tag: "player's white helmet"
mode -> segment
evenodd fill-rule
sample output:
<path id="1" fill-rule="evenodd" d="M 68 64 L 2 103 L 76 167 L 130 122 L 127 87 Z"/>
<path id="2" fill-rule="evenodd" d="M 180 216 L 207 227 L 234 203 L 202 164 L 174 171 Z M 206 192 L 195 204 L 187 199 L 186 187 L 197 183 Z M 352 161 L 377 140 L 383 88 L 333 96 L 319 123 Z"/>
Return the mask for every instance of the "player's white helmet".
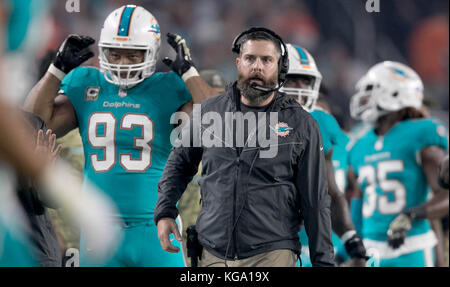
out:
<path id="1" fill-rule="evenodd" d="M 374 98 L 372 96 L 372 92 L 375 82 L 369 78 L 368 74 L 365 74 L 356 84 L 356 94 L 351 97 L 350 104 L 350 113 L 352 118 L 363 121 L 368 122 L 373 121 L 376 117 L 375 115 L 376 111 L 374 102 Z"/>
<path id="2" fill-rule="evenodd" d="M 350 108 L 351 116 L 356 119 L 367 121 L 373 121 L 385 114 L 403 109 L 407 107 L 412 107 L 418 109 L 422 108 L 423 96 L 423 84 L 418 74 L 408 66 L 397 62 L 386 61 L 373 66 L 361 80 L 356 84 L 357 93 L 351 98 Z"/>
<path id="3" fill-rule="evenodd" d="M 123 88 L 129 88 L 141 82 L 155 72 L 156 64 L 159 54 L 161 40 L 160 39 L 160 30 L 159 25 L 155 17 L 149 11 L 139 6 L 131 5 L 127 5 L 119 8 L 112 12 L 106 19 L 102 28 L 99 43 L 99 61 L 101 70 L 105 75 L 106 80 Z M 119 64 L 110 64 L 107 57 L 110 48 L 145 50 L 145 57 L 142 63 L 129 65 Z M 121 73 L 127 72 L 127 77 L 121 77 Z"/>
<path id="4" fill-rule="evenodd" d="M 305 110 L 311 112 L 314 108 L 319 95 L 319 90 L 322 79 L 322 76 L 318 69 L 314 59 L 306 49 L 296 45 L 286 44 L 287 48 L 289 61 L 289 67 L 287 77 L 291 75 L 302 75 L 311 76 L 313 80 L 310 89 L 298 88 L 292 88 L 282 87 L 280 91 L 292 96 L 296 97 Z"/>

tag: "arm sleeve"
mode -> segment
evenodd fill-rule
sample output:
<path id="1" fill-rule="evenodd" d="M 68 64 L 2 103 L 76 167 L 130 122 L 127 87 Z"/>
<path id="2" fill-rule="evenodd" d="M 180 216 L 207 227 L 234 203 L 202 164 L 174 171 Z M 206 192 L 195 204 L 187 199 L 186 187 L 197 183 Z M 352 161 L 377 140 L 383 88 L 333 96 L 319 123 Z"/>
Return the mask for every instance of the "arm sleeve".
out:
<path id="1" fill-rule="evenodd" d="M 65 76 L 61 82 L 60 88 L 58 92 L 60 94 L 64 94 L 68 96 L 69 98 L 71 97 L 73 93 L 71 84 L 72 84 L 73 79 L 75 78 L 75 73 L 79 70 L 75 69 Z"/>
<path id="2" fill-rule="evenodd" d="M 331 236 L 331 229 L 330 206 L 331 200 L 327 190 L 327 181 L 326 168 L 320 132 L 316 122 L 311 119 L 305 128 L 309 133 L 307 142 L 298 164 L 298 174 L 296 177 L 296 186 L 301 195 L 301 210 L 303 218 L 305 222 L 305 227 L 309 240 L 310 257 L 313 266 L 334 266 L 334 254 Z"/>
<path id="3" fill-rule="evenodd" d="M 190 101 L 192 101 L 192 97 L 189 90 L 184 82 L 177 74 L 172 71 L 167 74 L 170 80 L 170 81 L 167 82 L 171 85 L 167 88 L 170 88 L 175 89 L 176 93 L 175 97 L 167 99 L 167 100 L 172 102 L 176 102 L 176 105 L 178 108 Z"/>
<path id="4" fill-rule="evenodd" d="M 154 220 L 156 225 L 161 218 L 168 217 L 175 219 L 178 215 L 178 211 L 176 205 L 181 196 L 189 183 L 198 170 L 198 166 L 201 160 L 203 151 L 201 147 L 192 147 L 192 139 L 190 142 L 190 147 L 181 146 L 173 148 L 166 163 L 161 179 L 158 184 L 158 200 L 155 207 Z M 179 138 L 181 143 L 184 137 L 189 136 L 191 140 L 192 131 L 191 124 L 189 124 L 183 129 L 181 138 Z M 192 114 L 190 118 L 190 123 L 192 123 Z"/>
<path id="5" fill-rule="evenodd" d="M 432 118 L 433 119 L 428 119 L 420 121 L 415 133 L 416 153 L 420 152 L 420 150 L 426 147 L 432 146 L 436 146 L 448 151 L 448 132 L 444 124 L 440 121 L 436 119 Z"/>

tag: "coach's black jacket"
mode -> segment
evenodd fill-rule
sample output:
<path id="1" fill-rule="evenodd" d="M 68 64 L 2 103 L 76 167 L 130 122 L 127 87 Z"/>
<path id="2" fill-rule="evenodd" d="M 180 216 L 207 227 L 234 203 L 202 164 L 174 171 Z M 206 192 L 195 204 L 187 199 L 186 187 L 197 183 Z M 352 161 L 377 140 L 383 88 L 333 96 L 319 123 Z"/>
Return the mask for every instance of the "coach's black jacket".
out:
<path id="1" fill-rule="evenodd" d="M 210 252 L 219 258 L 238 259 L 246 258 L 261 253 L 279 249 L 290 249 L 296 252 L 301 252 L 298 234 L 303 218 L 309 239 L 310 256 L 313 266 L 334 266 L 331 237 L 330 198 L 327 192 L 327 181 L 324 155 L 322 149 L 322 141 L 317 123 L 298 103 L 278 91 L 268 111 L 278 112 L 278 122 L 286 123 L 290 129 L 288 135 L 278 137 L 278 154 L 273 158 L 260 158 L 258 145 L 239 149 L 231 147 L 183 147 L 173 148 L 165 167 L 163 175 L 158 185 L 158 201 L 155 208 L 155 222 L 164 217 L 176 218 L 178 214 L 176 203 L 197 171 L 199 162 L 202 161 L 202 176 L 199 181 L 203 205 L 197 221 L 196 227 L 201 244 Z M 235 84 L 228 86 L 225 93 L 201 102 L 201 115 L 213 111 L 218 113 L 224 120 L 226 112 L 236 112 L 239 108 L 239 91 Z M 202 125 L 202 132 L 210 126 Z"/>

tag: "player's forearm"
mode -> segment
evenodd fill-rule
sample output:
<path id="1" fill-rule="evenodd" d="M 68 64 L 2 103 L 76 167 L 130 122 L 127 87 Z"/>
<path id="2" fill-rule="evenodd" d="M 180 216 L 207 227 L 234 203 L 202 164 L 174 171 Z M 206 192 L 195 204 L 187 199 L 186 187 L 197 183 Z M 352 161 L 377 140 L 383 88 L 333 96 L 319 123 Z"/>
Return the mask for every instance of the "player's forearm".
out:
<path id="1" fill-rule="evenodd" d="M 332 197 L 331 204 L 331 212 L 332 228 L 335 233 L 340 237 L 346 232 L 350 230 L 354 230 L 355 228 L 351 218 L 348 205 L 346 200 L 343 194 L 336 196 Z"/>
<path id="2" fill-rule="evenodd" d="M 188 89 L 191 94 L 193 101 L 194 104 L 202 101 L 208 98 L 218 95 L 218 92 L 207 84 L 200 76 L 193 76 L 188 79 L 185 83 Z"/>
<path id="3" fill-rule="evenodd" d="M 47 124 L 47 125 L 51 126 L 50 122 L 51 122 L 54 112 L 54 101 L 56 97 L 61 83 L 59 79 L 50 73 L 48 71 L 44 76 L 33 88 L 30 92 L 26 100 L 24 105 L 24 109 L 29 112 L 33 113 L 41 117 Z"/>
<path id="4" fill-rule="evenodd" d="M 438 192 L 435 191 L 432 199 L 425 203 L 420 205 L 409 208 L 405 211 L 411 218 L 412 220 L 423 219 L 428 219 L 432 220 L 441 218 L 448 214 L 449 210 L 449 194 L 448 190 L 442 190 Z"/>
<path id="5" fill-rule="evenodd" d="M 445 250 L 444 243 L 444 238 L 441 221 L 439 220 L 430 220 L 430 224 L 438 240 L 438 244 L 435 247 L 435 257 L 436 255 L 435 262 L 435 266 L 438 267 L 445 267 L 444 260 L 444 248 Z"/>
<path id="6" fill-rule="evenodd" d="M 425 205 L 426 211 L 426 218 L 431 220 L 436 219 L 440 219 L 449 213 L 449 191 L 447 190 L 441 190 L 438 192 L 434 191 L 434 195 L 432 199 L 428 201 Z"/>
<path id="7" fill-rule="evenodd" d="M 332 161 L 332 150 L 325 156 L 326 160 L 326 164 L 328 183 L 328 192 L 331 197 L 331 212 L 332 228 L 335 233 L 340 237 L 346 232 L 350 230 L 354 230 L 354 226 L 350 214 L 349 207 L 344 194 L 343 191 L 340 191 L 336 183 L 335 177 L 335 173 Z"/>

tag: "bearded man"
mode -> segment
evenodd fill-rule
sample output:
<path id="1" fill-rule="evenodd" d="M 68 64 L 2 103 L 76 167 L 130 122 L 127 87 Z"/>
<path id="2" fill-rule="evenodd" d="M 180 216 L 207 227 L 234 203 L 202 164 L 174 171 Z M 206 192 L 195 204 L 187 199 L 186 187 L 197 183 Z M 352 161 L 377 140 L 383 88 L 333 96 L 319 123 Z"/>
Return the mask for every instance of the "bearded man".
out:
<path id="1" fill-rule="evenodd" d="M 198 165 L 202 160 L 202 176 L 200 180 L 202 206 L 196 225 L 199 243 L 203 248 L 198 266 L 255 267 L 295 267 L 300 251 L 298 232 L 303 223 L 309 237 L 312 266 L 334 266 L 333 249 L 331 238 L 330 198 L 327 192 L 327 181 L 325 161 L 320 133 L 317 123 L 295 100 L 278 91 L 285 79 L 289 64 L 285 45 L 279 36 L 267 28 L 252 28 L 238 35 L 234 41 L 232 50 L 239 55 L 236 59 L 238 80 L 227 87 L 224 93 L 201 102 L 201 123 L 195 121 L 195 109 L 182 133 L 181 139 L 186 144 L 185 135 L 191 139 L 189 144 L 176 147 L 171 152 L 158 187 L 158 200 L 155 209 L 155 219 L 162 248 L 169 252 L 179 252 L 171 243 L 169 235 L 174 234 L 176 239 L 181 238 L 174 220 L 178 215 L 176 203 L 197 171 Z M 234 122 L 231 140 L 227 132 L 231 113 Z M 201 134 L 202 145 L 192 144 L 198 141 L 195 135 Z M 238 127 L 242 127 L 243 140 L 239 136 Z M 268 143 L 264 140 L 268 134 L 272 140 Z M 207 145 L 212 138 L 216 144 Z M 268 154 L 275 147 L 276 153 Z"/>

